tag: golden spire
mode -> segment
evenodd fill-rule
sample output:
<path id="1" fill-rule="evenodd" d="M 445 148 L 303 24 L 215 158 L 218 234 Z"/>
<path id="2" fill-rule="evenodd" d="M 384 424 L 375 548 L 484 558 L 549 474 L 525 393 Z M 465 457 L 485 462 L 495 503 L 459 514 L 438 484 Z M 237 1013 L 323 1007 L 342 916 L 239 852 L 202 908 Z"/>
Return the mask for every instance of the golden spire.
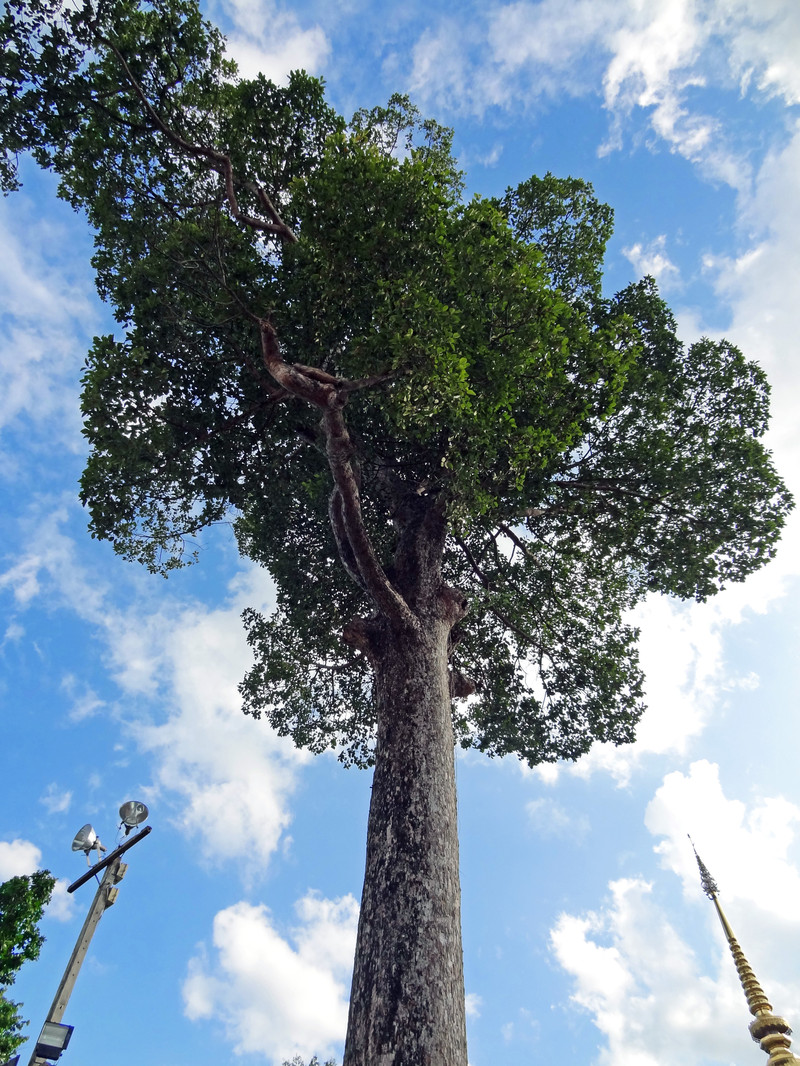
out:
<path id="1" fill-rule="evenodd" d="M 690 839 L 699 869 L 703 891 L 714 904 L 731 951 L 736 968 L 746 997 L 749 1009 L 754 1018 L 749 1027 L 752 1038 L 768 1055 L 767 1066 L 800 1066 L 800 1059 L 790 1051 L 791 1043 L 789 1037 L 792 1031 L 786 1020 L 772 1013 L 772 1007 L 758 982 L 735 937 L 718 901 L 718 888 Z"/>

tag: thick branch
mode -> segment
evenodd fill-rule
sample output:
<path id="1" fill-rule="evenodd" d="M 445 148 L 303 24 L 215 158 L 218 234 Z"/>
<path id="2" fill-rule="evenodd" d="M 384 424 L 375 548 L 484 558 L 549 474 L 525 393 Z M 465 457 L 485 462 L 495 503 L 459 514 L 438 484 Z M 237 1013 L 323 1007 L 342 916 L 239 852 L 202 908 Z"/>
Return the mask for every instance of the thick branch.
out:
<path id="1" fill-rule="evenodd" d="M 293 230 L 285 223 L 265 190 L 258 184 L 237 179 L 230 159 L 225 153 L 206 145 L 198 145 L 188 141 L 169 127 L 150 103 L 120 50 L 107 38 L 99 36 L 99 40 L 106 45 L 121 65 L 128 81 L 154 125 L 171 143 L 193 157 L 206 160 L 210 167 L 223 178 L 227 198 L 232 215 L 239 221 L 253 229 L 274 234 L 289 242 L 297 242 L 297 237 Z M 235 190 L 237 182 L 254 193 L 270 221 L 250 216 L 240 208 Z"/>
<path id="2" fill-rule="evenodd" d="M 346 568 L 354 562 L 364 587 L 384 616 L 415 630 L 419 628 L 419 623 L 404 599 L 388 579 L 376 555 L 363 521 L 360 494 L 351 459 L 354 449 L 345 422 L 342 409 L 345 398 L 334 383 L 318 380 L 320 372 L 316 372 L 313 377 L 283 360 L 275 330 L 269 322 L 261 320 L 260 325 L 263 358 L 268 371 L 282 388 L 322 410 L 322 424 L 326 445 L 326 454 L 338 497 L 336 519 L 346 547 L 347 560 L 341 558 Z"/>
<path id="3" fill-rule="evenodd" d="M 346 571 L 355 584 L 364 591 L 368 591 L 360 572 L 356 558 L 349 540 L 345 524 L 341 494 L 337 486 L 335 487 L 329 499 L 329 516 L 340 559 Z"/>
<path id="4" fill-rule="evenodd" d="M 361 576 L 369 593 L 382 613 L 409 628 L 417 630 L 420 625 L 404 599 L 391 583 L 380 565 L 363 522 L 359 490 L 350 459 L 353 449 L 342 412 L 341 402 L 337 399 L 323 413 L 322 425 L 325 433 L 328 461 L 341 502 L 341 513 L 346 534 Z"/>
<path id="5" fill-rule="evenodd" d="M 267 370 L 277 383 L 288 392 L 323 410 L 327 409 L 331 401 L 335 396 L 335 386 L 330 383 L 317 380 L 307 374 L 298 366 L 286 363 L 281 354 L 276 332 L 270 322 L 257 318 L 260 330 L 262 357 Z"/>
<path id="6" fill-rule="evenodd" d="M 330 384 L 335 386 L 340 394 L 353 392 L 392 380 L 394 375 L 386 373 L 374 375 L 358 379 L 347 379 L 332 375 L 320 368 L 294 363 L 292 367 L 316 381 Z"/>

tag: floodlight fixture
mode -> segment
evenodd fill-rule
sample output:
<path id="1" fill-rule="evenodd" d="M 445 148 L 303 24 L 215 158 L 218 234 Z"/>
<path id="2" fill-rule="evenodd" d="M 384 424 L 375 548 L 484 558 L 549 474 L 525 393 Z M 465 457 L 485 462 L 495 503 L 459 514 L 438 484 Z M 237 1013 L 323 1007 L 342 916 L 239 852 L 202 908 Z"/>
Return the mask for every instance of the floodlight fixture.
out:
<path id="1" fill-rule="evenodd" d="M 72 843 L 72 850 L 76 852 L 83 851 L 87 859 L 87 865 L 91 865 L 89 857 L 91 850 L 97 850 L 99 860 L 100 856 L 100 852 L 106 852 L 106 848 L 102 844 L 97 836 L 96 832 L 91 824 L 86 823 L 78 832 L 75 836 Z"/>
<path id="2" fill-rule="evenodd" d="M 120 807 L 119 812 L 120 817 L 125 828 L 125 836 L 128 836 L 131 830 L 146 820 L 149 814 L 149 810 L 145 804 L 141 802 L 132 800 L 126 802 Z"/>
<path id="3" fill-rule="evenodd" d="M 68 1045 L 74 1028 L 75 1027 L 52 1021 L 45 1021 L 35 1048 L 35 1055 L 40 1058 L 51 1060 L 57 1060 Z"/>

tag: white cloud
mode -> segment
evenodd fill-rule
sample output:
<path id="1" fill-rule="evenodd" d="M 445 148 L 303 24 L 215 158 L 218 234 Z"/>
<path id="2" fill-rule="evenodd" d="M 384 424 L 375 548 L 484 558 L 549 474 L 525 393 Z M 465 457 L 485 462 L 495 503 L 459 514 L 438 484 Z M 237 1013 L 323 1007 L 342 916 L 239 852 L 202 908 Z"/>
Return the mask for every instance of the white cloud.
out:
<path id="1" fill-rule="evenodd" d="M 21 608 L 29 605 L 35 598 L 45 594 L 52 605 L 56 598 L 59 604 L 72 607 L 81 618 L 100 621 L 107 617 L 104 599 L 108 592 L 107 584 L 98 580 L 96 574 L 89 575 L 79 559 L 76 545 L 64 531 L 72 510 L 77 511 L 77 502 L 66 497 L 63 503 L 46 500 L 34 505 L 23 523 L 21 532 L 25 538 L 26 550 L 13 565 L 0 574 L 0 589 L 8 588 Z"/>
<path id="2" fill-rule="evenodd" d="M 465 1009 L 467 1018 L 476 1018 L 480 1017 L 481 1009 L 483 1002 L 482 997 L 475 993 L 466 993 L 465 998 Z"/>
<path id="3" fill-rule="evenodd" d="M 462 155 L 459 160 L 462 167 L 466 170 L 472 163 L 489 168 L 495 167 L 501 158 L 503 153 L 503 144 L 497 141 L 488 152 L 482 154 L 478 153 L 468 156 Z"/>
<path id="4" fill-rule="evenodd" d="M 0 647 L 4 646 L 8 643 L 18 642 L 25 634 L 24 627 L 15 621 L 10 621 L 4 634 Z"/>
<path id="5" fill-rule="evenodd" d="M 0 841 L 0 883 L 14 877 L 30 875 L 41 868 L 42 858 L 41 850 L 31 842 L 18 838 L 12 841 Z M 43 916 L 60 921 L 68 921 L 74 916 L 74 898 L 67 893 L 68 880 L 58 879 L 55 884 L 50 901 Z"/>
<path id="6" fill-rule="evenodd" d="M 560 769 L 558 765 L 553 763 L 543 763 L 536 766 L 530 771 L 526 770 L 526 764 L 520 762 L 520 768 L 523 773 L 532 772 L 544 785 L 553 786 L 558 782 L 560 775 Z"/>
<path id="7" fill-rule="evenodd" d="M 609 884 L 610 899 L 597 911 L 581 915 L 561 914 L 551 932 L 551 947 L 556 959 L 574 980 L 573 1002 L 588 1012 L 605 1039 L 598 1062 L 615 1066 L 703 1066 L 711 1062 L 749 1061 L 753 1053 L 747 1029 L 749 1016 L 731 955 L 713 908 L 703 895 L 694 858 L 685 833 L 690 826 L 704 859 L 718 881 L 729 920 L 737 938 L 776 1009 L 785 1011 L 800 1000 L 800 988 L 794 963 L 800 944 L 800 927 L 796 904 L 800 887 L 800 873 L 788 858 L 800 826 L 800 809 L 779 796 L 758 799 L 749 804 L 723 795 L 716 766 L 700 760 L 685 774 L 668 774 L 647 809 L 646 824 L 652 835 L 665 838 L 655 847 L 664 867 L 682 878 L 684 893 L 679 906 L 705 907 L 714 956 L 711 973 L 681 935 L 677 918 L 671 919 L 651 883 L 636 876 Z"/>
<path id="8" fill-rule="evenodd" d="M 621 250 L 632 265 L 636 274 L 640 276 L 650 275 L 657 281 L 660 289 L 665 292 L 679 287 L 681 282 L 679 269 L 670 259 L 666 251 L 666 235 L 659 235 L 646 244 L 638 242 Z"/>
<path id="9" fill-rule="evenodd" d="M 703 111 L 704 89 L 711 88 L 765 98 L 776 95 L 789 105 L 800 99 L 800 68 L 796 62 L 800 41 L 800 17 L 797 6 L 774 0 L 762 4 L 752 0 L 710 0 L 702 5 L 690 0 L 575 0 L 567 5 L 556 0 L 518 1 L 485 9 L 483 20 L 465 24 L 448 16 L 423 31 L 413 49 L 409 86 L 418 97 L 458 111 L 481 115 L 488 107 L 527 108 L 543 97 L 597 95 L 609 113 L 610 129 L 601 154 L 621 146 L 631 125 L 645 123 L 656 141 L 687 159 L 707 177 L 745 191 L 751 178 L 749 160 L 733 146 L 712 98 Z"/>
<path id="10" fill-rule="evenodd" d="M 0 841 L 0 881 L 5 881 L 13 877 L 29 875 L 40 867 L 42 855 L 41 850 L 31 842 L 17 838 L 12 841 Z"/>
<path id="11" fill-rule="evenodd" d="M 213 942 L 216 953 L 212 962 L 204 952 L 192 958 L 183 990 L 186 1015 L 193 1020 L 212 1018 L 222 1021 L 238 1055 L 260 1053 L 277 1063 L 298 1054 L 305 1058 L 330 1055 L 344 1037 L 347 1017 L 347 996 L 354 951 L 358 912 L 356 901 L 349 895 L 332 901 L 310 892 L 295 905 L 300 922 L 285 939 L 276 928 L 268 908 L 241 902 L 218 913 L 214 920 Z"/>
<path id="12" fill-rule="evenodd" d="M 244 873 L 263 869 L 290 821 L 289 800 L 295 786 L 297 769 L 311 757 L 278 736 L 265 724 L 243 715 L 237 686 L 251 660 L 239 619 L 244 604 L 263 606 L 271 596 L 271 584 L 255 567 L 234 585 L 229 603 L 211 612 L 194 606 L 148 618 L 149 629 L 144 651 L 160 649 L 160 683 L 169 694 L 171 709 L 166 722 L 131 722 L 131 731 L 140 748 L 155 756 L 154 774 L 157 791 L 179 803 L 178 823 L 188 835 L 197 837 L 206 860 L 219 862 L 235 860 Z M 129 667 L 124 657 L 119 662 L 123 684 Z"/>
<path id="13" fill-rule="evenodd" d="M 50 901 L 45 912 L 45 918 L 63 922 L 70 921 L 76 913 L 76 904 L 75 897 L 67 892 L 69 882 L 65 879 L 58 879 L 55 884 Z"/>
<path id="14" fill-rule="evenodd" d="M 779 795 L 754 800 L 749 809 L 743 801 L 726 798 L 721 785 L 718 765 L 700 759 L 691 765 L 688 775 L 677 771 L 667 775 L 647 808 L 645 822 L 651 834 L 665 838 L 656 848 L 664 867 L 681 877 L 687 898 L 697 898 L 698 873 L 693 855 L 687 844 L 686 833 L 691 835 L 701 855 L 720 885 L 726 899 L 746 902 L 781 920 L 797 922 L 797 901 L 800 897 L 800 871 L 790 862 L 790 848 L 800 837 L 800 808 Z"/>
<path id="15" fill-rule="evenodd" d="M 629 5 L 626 20 L 606 37 L 605 44 L 612 55 L 603 79 L 604 104 L 612 116 L 612 134 L 604 149 L 620 146 L 623 121 L 637 109 L 647 111 L 651 128 L 671 149 L 698 166 L 711 177 L 739 189 L 746 185 L 748 173 L 745 163 L 733 155 L 725 144 L 723 128 L 717 120 L 705 114 L 692 111 L 685 103 L 689 90 L 705 87 L 708 78 L 720 73 L 709 66 L 707 48 L 715 24 L 692 0 L 659 0 L 646 6 Z"/>
<path id="16" fill-rule="evenodd" d="M 700 973 L 693 953 L 652 898 L 652 885 L 639 879 L 623 879 L 610 884 L 611 901 L 602 911 L 581 916 L 562 914 L 551 932 L 551 947 L 558 962 L 574 979 L 573 1003 L 587 1011 L 605 1039 L 597 1060 L 603 1066 L 689 1066 L 699 1063 L 745 1061 L 749 1050 L 746 1007 L 740 991 L 738 1004 L 735 997 L 736 972 L 729 962 L 730 974 L 716 983 Z"/>
<path id="17" fill-rule="evenodd" d="M 470 106 L 472 98 L 468 83 L 471 70 L 465 47 L 463 28 L 457 25 L 456 20 L 446 19 L 434 30 L 426 28 L 412 50 L 412 65 L 409 80 L 410 91 L 419 99 L 434 99 L 458 111 L 464 106 Z"/>
<path id="18" fill-rule="evenodd" d="M 493 11 L 488 38 L 493 60 L 510 72 L 530 65 L 548 71 L 559 71 L 570 78 L 577 77 L 576 60 L 584 56 L 597 40 L 620 22 L 625 6 L 596 0 L 574 0 L 569 5 L 557 0 L 541 0 L 535 4 L 521 0 L 497 8 Z M 573 88 L 579 83 L 571 81 L 564 88 Z"/>
<path id="19" fill-rule="evenodd" d="M 525 806 L 525 812 L 532 827 L 541 835 L 568 838 L 574 841 L 580 841 L 585 838 L 591 828 L 589 820 L 585 815 L 573 815 L 551 798 L 542 797 L 529 801 Z"/>
<path id="20" fill-rule="evenodd" d="M 23 417 L 46 425 L 50 439 L 59 441 L 76 451 L 81 447 L 78 408 L 75 399 L 75 381 L 99 314 L 88 271 L 74 255 L 63 256 L 63 250 L 73 245 L 67 238 L 68 223 L 45 219 L 37 212 L 24 192 L 16 193 L 12 204 L 10 200 L 0 200 L 0 243 L 4 249 L 0 265 L 0 286 L 4 295 L 4 312 L 0 323 L 0 428 L 6 428 Z M 11 458 L 11 473 L 19 457 Z"/>
<path id="21" fill-rule="evenodd" d="M 69 809 L 72 799 L 72 791 L 62 789 L 54 782 L 49 784 L 47 788 L 38 801 L 44 805 L 49 814 L 65 813 Z"/>
<path id="22" fill-rule="evenodd" d="M 732 69 L 739 79 L 743 93 L 754 80 L 761 92 L 780 96 L 786 104 L 797 104 L 800 100 L 800 66 L 796 60 L 800 50 L 800 10 L 796 4 L 778 0 L 736 0 L 735 4 L 719 0 L 717 5 L 720 24 L 729 13 L 734 13 L 734 29 L 730 41 L 730 61 Z"/>
<path id="23" fill-rule="evenodd" d="M 273 601 L 272 583 L 265 571 L 255 566 L 243 569 L 231 583 L 226 603 L 213 609 L 165 595 L 146 574 L 128 574 L 139 596 L 130 609 L 113 604 L 109 587 L 87 571 L 72 540 L 64 532 L 68 509 L 60 508 L 34 516 L 28 554 L 0 577 L 0 583 L 14 591 L 21 605 L 45 595 L 49 606 L 65 606 L 95 628 L 106 644 L 106 663 L 125 696 L 136 697 L 136 711 L 121 710 L 128 734 L 140 749 L 152 755 L 154 783 L 149 796 L 174 807 L 176 824 L 199 842 L 200 852 L 208 862 L 235 862 L 245 877 L 264 869 L 290 821 L 289 803 L 300 767 L 311 758 L 262 722 L 243 716 L 237 687 L 251 660 L 240 618 L 244 605 L 269 610 Z M 99 710 L 87 689 L 86 700 L 71 712 L 71 718 Z M 120 587 L 112 589 L 121 603 Z"/>
<path id="24" fill-rule="evenodd" d="M 614 8 L 607 3 L 578 0 L 567 7 L 556 0 L 543 0 L 538 3 L 519 2 L 489 9 L 486 24 L 446 16 L 435 26 L 426 27 L 413 48 L 409 87 L 416 97 L 459 112 L 482 114 L 489 106 L 506 107 L 565 92 L 577 95 L 591 89 L 592 82 L 587 75 L 587 54 L 602 26 L 615 18 Z"/>
<path id="25" fill-rule="evenodd" d="M 41 561 L 34 555 L 28 555 L 15 565 L 0 574 L 0 589 L 9 588 L 18 604 L 23 606 L 30 602 L 40 591 L 38 576 Z"/>
<path id="26" fill-rule="evenodd" d="M 69 713 L 70 721 L 79 722 L 96 715 L 106 707 L 106 702 L 99 698 L 91 687 L 81 683 L 73 675 L 69 674 L 62 679 L 61 688 L 72 700 L 73 704 Z"/>
<path id="27" fill-rule="evenodd" d="M 277 83 L 285 82 L 292 70 L 306 70 L 311 73 L 319 73 L 330 53 L 331 45 L 323 29 L 318 24 L 304 29 L 295 13 L 279 6 L 269 0 L 223 0 L 221 6 L 225 13 L 233 22 L 235 28 L 227 36 L 227 51 L 235 60 L 243 77 L 252 78 L 261 73 Z"/>

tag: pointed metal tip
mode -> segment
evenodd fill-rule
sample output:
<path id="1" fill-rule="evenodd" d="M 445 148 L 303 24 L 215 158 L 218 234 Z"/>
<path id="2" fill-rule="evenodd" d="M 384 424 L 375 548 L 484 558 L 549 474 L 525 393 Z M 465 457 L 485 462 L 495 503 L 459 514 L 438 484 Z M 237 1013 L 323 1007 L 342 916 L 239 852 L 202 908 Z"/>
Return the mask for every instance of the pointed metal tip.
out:
<path id="1" fill-rule="evenodd" d="M 719 893 L 718 886 L 700 857 L 694 844 L 688 833 L 687 834 L 693 849 L 700 873 L 701 883 L 704 892 L 708 898 L 713 900 Z"/>

